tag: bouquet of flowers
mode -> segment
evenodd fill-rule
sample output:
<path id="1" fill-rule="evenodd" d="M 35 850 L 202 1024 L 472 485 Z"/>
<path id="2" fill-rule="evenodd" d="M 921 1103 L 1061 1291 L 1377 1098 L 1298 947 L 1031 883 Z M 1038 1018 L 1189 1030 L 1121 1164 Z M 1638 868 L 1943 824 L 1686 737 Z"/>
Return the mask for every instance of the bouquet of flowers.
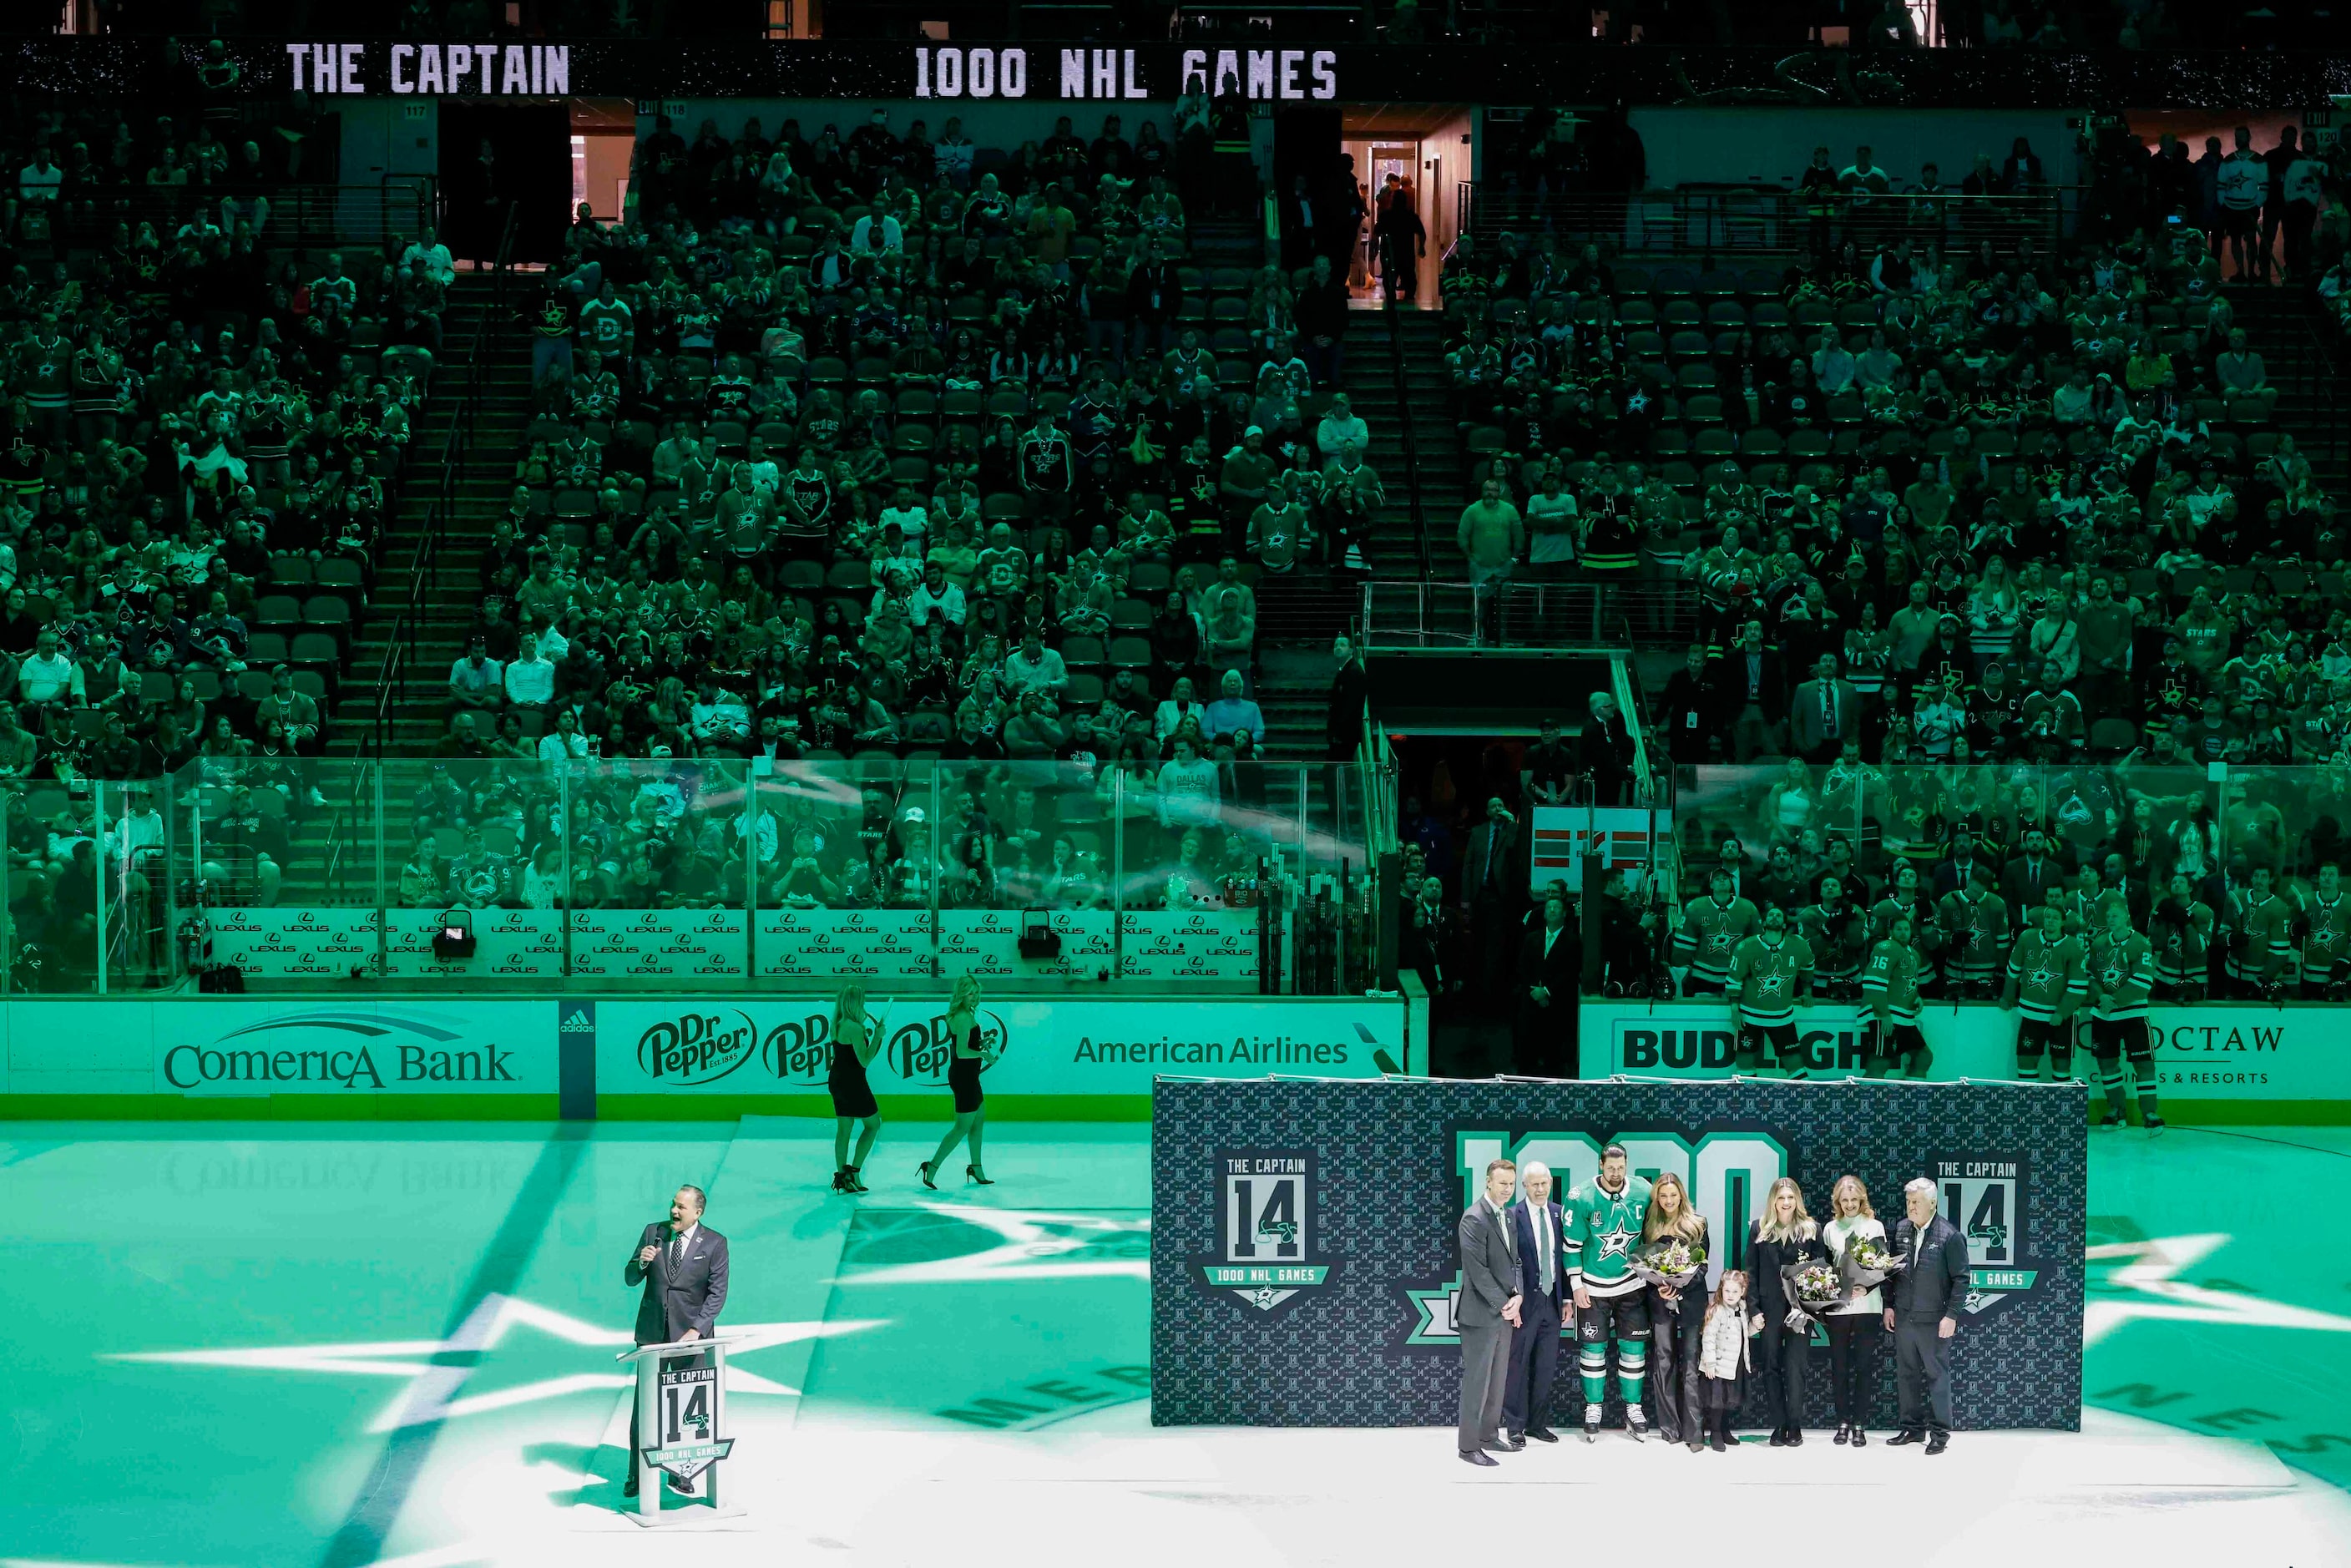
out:
<path id="1" fill-rule="evenodd" d="M 1672 1288 L 1678 1292 L 1688 1289 L 1703 1276 L 1707 1259 L 1706 1249 L 1678 1237 L 1667 1237 L 1654 1242 L 1635 1255 L 1631 1265 L 1635 1275 L 1649 1285 Z M 1678 1312 L 1677 1300 L 1665 1302 L 1668 1309 Z"/>
<path id="2" fill-rule="evenodd" d="M 1845 1248 L 1842 1260 L 1842 1281 L 1847 1287 L 1875 1288 L 1901 1266 L 1901 1260 L 1879 1237 L 1855 1237 Z"/>
<path id="3" fill-rule="evenodd" d="M 1837 1270 L 1817 1260 L 1785 1266 L 1782 1270 L 1784 1287 L 1792 1306 L 1785 1325 L 1791 1329 L 1809 1330 L 1814 1317 L 1837 1303 L 1843 1294 Z"/>

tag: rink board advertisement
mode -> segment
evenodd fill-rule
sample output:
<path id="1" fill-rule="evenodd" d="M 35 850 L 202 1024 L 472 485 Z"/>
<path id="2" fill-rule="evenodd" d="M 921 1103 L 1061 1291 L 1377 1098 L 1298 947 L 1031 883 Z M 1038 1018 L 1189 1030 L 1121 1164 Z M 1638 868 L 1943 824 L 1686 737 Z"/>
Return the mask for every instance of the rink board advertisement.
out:
<path id="1" fill-rule="evenodd" d="M 2319 1004 L 2262 1005 L 2216 1002 L 2184 1008 L 2154 1007 L 2148 1016 L 2167 1118 L 2341 1120 L 2351 1114 L 2351 1052 L 2343 1050 L 2342 1009 Z M 1585 1002 L 1581 1009 L 1581 1061 L 1583 1077 L 1720 1078 L 1730 1075 L 1737 1032 L 1731 1009 L 1719 1001 L 1650 1003 Z M 1933 1052 L 1932 1079 L 2013 1079 L 2018 1014 L 1988 1003 L 1927 1004 L 1919 1025 Z M 1822 1003 L 1799 1010 L 1797 1025 L 1809 1070 L 1815 1077 L 1863 1072 L 1868 1032 L 1866 1010 L 1849 1003 Z M 2074 1073 L 2094 1076 L 2085 1040 L 2075 1050 Z"/>
<path id="2" fill-rule="evenodd" d="M 1953 1408 L 1958 1427 L 2079 1428 L 2086 1162 L 2085 1092 L 2080 1085 L 1726 1082 L 1511 1083 L 1422 1081 L 1162 1082 L 1154 1101 L 1152 1407 L 1156 1425 L 1452 1426 L 1459 1396 L 1458 1223 L 1493 1157 L 1543 1161 L 1569 1188 L 1595 1175 L 1604 1144 L 1623 1142 L 1637 1175 L 1675 1172 L 1709 1223 L 1709 1276 L 1745 1263 L 1747 1226 L 1779 1176 L 1795 1177 L 1818 1218 L 1838 1176 L 1859 1175 L 1891 1233 L 1908 1179 L 1934 1178 L 1943 1211 L 1968 1236 L 1974 1276 L 1954 1352 Z M 1572 1350 L 1554 1385 L 1551 1424 L 1562 1429 L 1583 1421 Z M 1806 1390 L 1809 1426 L 1834 1424 L 1824 1350 Z M 1893 1426 L 1896 1408 L 1891 1348 L 1883 1358 L 1874 1426 Z"/>
<path id="3" fill-rule="evenodd" d="M 1167 998 L 1103 1001 L 1006 998 L 984 999 L 977 1016 L 984 1044 L 998 1056 L 981 1075 L 987 1093 L 1045 1096 L 1149 1096 L 1159 1076 L 1249 1077 L 1283 1073 L 1364 1078 L 1422 1064 L 1419 1048 L 1406 1049 L 1405 1004 L 1401 999 L 1235 998 L 1172 1005 Z M 820 998 L 695 1001 L 598 998 L 592 1013 L 599 1094 L 664 1096 L 823 1094 L 830 1069 L 831 1004 Z M 945 1094 L 952 1046 L 941 996 L 894 998 L 877 988 L 868 997 L 869 1016 L 879 1019 L 884 1043 L 867 1070 L 876 1094 Z"/>

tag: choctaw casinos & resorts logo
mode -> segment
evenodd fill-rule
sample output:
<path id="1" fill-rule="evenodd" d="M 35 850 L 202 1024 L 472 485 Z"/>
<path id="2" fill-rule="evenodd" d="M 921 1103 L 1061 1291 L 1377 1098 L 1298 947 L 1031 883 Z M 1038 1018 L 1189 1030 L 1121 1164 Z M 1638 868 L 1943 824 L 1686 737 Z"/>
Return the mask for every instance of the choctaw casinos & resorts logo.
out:
<path id="1" fill-rule="evenodd" d="M 1270 1314 L 1287 1310 L 1330 1281 L 1335 1267 L 1322 1253 L 1316 1229 L 1316 1157 L 1311 1150 L 1222 1151 L 1216 1156 L 1217 1257 L 1196 1263 L 1202 1283 L 1213 1292 L 1228 1292 L 1252 1309 Z"/>
<path id="2" fill-rule="evenodd" d="M 2041 1270 L 2026 1264 L 2026 1207 L 2029 1200 L 2029 1166 L 2022 1156 L 2001 1152 L 1978 1153 L 1963 1156 L 1934 1159 L 1929 1163 L 1941 1194 L 1941 1212 L 1967 1239 L 1972 1277 L 1965 1308 L 1971 1316 L 1981 1317 L 2004 1299 L 2032 1290 Z"/>

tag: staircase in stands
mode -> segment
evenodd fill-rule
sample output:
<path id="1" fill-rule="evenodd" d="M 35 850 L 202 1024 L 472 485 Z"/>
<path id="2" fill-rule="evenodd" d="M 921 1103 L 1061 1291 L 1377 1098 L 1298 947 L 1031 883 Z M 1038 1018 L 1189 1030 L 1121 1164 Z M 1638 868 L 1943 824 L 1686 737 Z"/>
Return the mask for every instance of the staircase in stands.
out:
<path id="1" fill-rule="evenodd" d="M 381 742 L 385 757 L 419 757 L 428 752 L 446 728 L 442 716 L 447 670 L 463 651 L 465 636 L 475 617 L 480 553 L 510 491 L 515 457 L 530 416 L 530 341 L 516 320 L 497 319 L 487 274 L 461 273 L 451 290 L 444 342 L 461 346 L 480 322 L 486 335 L 472 373 L 480 380 L 475 434 L 455 483 L 456 503 L 438 543 L 436 580 L 416 600 L 413 645 Z M 329 726 L 329 756 L 363 756 L 375 742 L 374 723 L 395 639 L 408 640 L 401 621 L 425 548 L 434 497 L 432 474 L 414 471 L 381 552 L 377 588 Z M 411 451 L 433 461 L 465 405 L 464 366 L 454 365 L 439 383 Z"/>

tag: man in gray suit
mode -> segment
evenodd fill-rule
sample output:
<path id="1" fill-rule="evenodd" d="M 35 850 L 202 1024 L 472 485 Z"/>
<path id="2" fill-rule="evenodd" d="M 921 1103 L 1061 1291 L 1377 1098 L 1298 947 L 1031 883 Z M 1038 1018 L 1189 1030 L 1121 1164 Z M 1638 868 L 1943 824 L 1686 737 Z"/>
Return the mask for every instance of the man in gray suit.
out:
<path id="1" fill-rule="evenodd" d="M 1895 1333 L 1901 1431 L 1888 1442 L 1891 1447 L 1927 1441 L 1926 1453 L 1938 1456 L 1948 1448 L 1951 1416 L 1949 1368 L 1951 1344 L 1972 1279 L 1966 1237 L 1938 1211 L 1938 1191 L 1932 1179 L 1919 1176 L 1905 1186 L 1907 1218 L 1896 1225 L 1890 1249 L 1904 1263 L 1886 1287 L 1885 1325 Z"/>
<path id="2" fill-rule="evenodd" d="M 1486 1166 L 1484 1194 L 1466 1210 L 1458 1226 L 1462 1282 L 1456 1320 L 1464 1361 L 1456 1449 L 1463 1461 L 1488 1468 L 1497 1464 L 1487 1450 L 1519 1451 L 1524 1440 L 1513 1442 L 1497 1432 L 1503 1415 L 1512 1332 L 1520 1325 L 1520 1270 L 1510 1207 L 1517 1177 L 1513 1162 L 1498 1157 Z"/>
<path id="3" fill-rule="evenodd" d="M 1839 662 L 1835 655 L 1823 653 L 1816 663 L 1814 679 L 1799 684 L 1790 700 L 1788 709 L 1790 751 L 1813 763 L 1834 761 L 1845 741 L 1858 735 L 1858 694 L 1854 686 L 1838 677 Z"/>
<path id="4" fill-rule="evenodd" d="M 703 1188 L 687 1184 L 674 1193 L 668 1222 L 646 1225 L 624 1269 L 624 1283 L 631 1288 L 643 1287 L 633 1337 L 638 1346 L 711 1338 L 727 1294 L 730 1267 L 727 1239 L 701 1224 L 705 1197 Z M 636 1496 L 640 1437 L 635 1403 L 632 1396 L 629 1469 L 622 1493 Z M 663 1370 L 677 1370 L 694 1366 L 699 1356 L 662 1357 Z M 691 1479 L 670 1478 L 673 1489 L 689 1494 L 695 1490 Z"/>

